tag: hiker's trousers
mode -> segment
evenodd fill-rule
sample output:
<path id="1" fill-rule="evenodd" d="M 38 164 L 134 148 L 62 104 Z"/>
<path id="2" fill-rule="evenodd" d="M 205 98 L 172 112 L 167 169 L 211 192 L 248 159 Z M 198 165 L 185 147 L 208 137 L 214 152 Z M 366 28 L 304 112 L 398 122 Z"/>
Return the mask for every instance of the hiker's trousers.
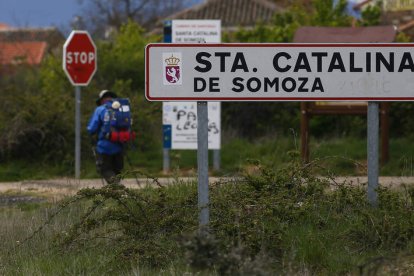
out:
<path id="1" fill-rule="evenodd" d="M 105 179 L 108 184 L 119 183 L 120 179 L 120 175 L 124 166 L 124 157 L 122 152 L 120 152 L 120 153 L 112 155 L 102 154 L 97 153 L 96 159 L 97 157 L 96 164 L 97 172 Z"/>

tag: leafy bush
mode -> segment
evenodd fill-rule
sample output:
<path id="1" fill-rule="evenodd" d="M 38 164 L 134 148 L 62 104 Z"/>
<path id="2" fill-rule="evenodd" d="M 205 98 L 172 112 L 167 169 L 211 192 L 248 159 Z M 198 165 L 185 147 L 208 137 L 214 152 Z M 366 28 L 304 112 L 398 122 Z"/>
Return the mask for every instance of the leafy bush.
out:
<path id="1" fill-rule="evenodd" d="M 69 104 L 71 97 L 60 89 L 52 89 L 47 85 L 43 85 L 43 81 L 47 83 L 55 81 L 54 72 L 49 70 L 47 76 L 43 70 L 38 71 L 34 70 L 26 69 L 24 71 L 9 78 L 3 87 L 3 92 L 0 97 L 4 107 L 0 116 L 2 123 L 0 127 L 0 156 L 2 159 L 9 158 L 25 158 L 30 160 L 39 159 L 57 160 L 66 154 L 72 140 L 73 126 L 72 128 L 69 112 L 73 110 Z M 54 60 L 48 59 L 44 64 L 53 64 Z"/>
<path id="2" fill-rule="evenodd" d="M 413 188 L 400 191 L 385 188 L 378 189 L 380 205 L 375 209 L 367 203 L 365 188 L 345 183 L 335 183 L 326 178 L 316 177 L 312 171 L 312 164 L 302 165 L 296 152 L 290 152 L 291 161 L 277 170 L 264 167 L 258 162 L 251 161 L 257 169 L 242 178 L 212 185 L 210 191 L 210 207 L 211 219 L 208 227 L 198 230 L 197 191 L 195 183 L 189 184 L 178 183 L 172 186 L 155 188 L 131 189 L 118 185 L 111 185 L 98 189 L 83 189 L 73 198 L 63 203 L 55 217 L 68 206 L 82 202 L 87 206 L 68 230 L 58 235 L 58 245 L 64 251 L 105 244 L 109 240 L 120 261 L 137 262 L 142 266 L 161 268 L 172 263 L 191 266 L 196 271 L 208 271 L 226 275 L 253 273 L 260 275 L 280 270 L 292 273 L 306 270 L 315 273 L 349 273 L 369 262 L 373 256 L 392 256 L 396 254 L 412 254 L 414 239 L 414 221 Z"/>

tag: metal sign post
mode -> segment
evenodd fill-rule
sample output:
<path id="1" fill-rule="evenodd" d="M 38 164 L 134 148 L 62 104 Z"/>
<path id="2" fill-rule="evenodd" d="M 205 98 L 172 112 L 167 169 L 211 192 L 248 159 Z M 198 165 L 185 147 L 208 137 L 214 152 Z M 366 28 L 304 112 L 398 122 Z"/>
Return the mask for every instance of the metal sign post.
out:
<path id="1" fill-rule="evenodd" d="M 166 148 L 163 148 L 163 173 L 167 174 L 170 170 L 170 149 Z"/>
<path id="2" fill-rule="evenodd" d="M 220 167 L 221 165 L 220 160 L 221 162 L 220 156 L 221 158 L 220 150 L 213 150 L 213 170 L 216 171 L 220 171 Z"/>
<path id="3" fill-rule="evenodd" d="M 75 86 L 75 178 L 78 179 L 80 178 L 81 156 L 81 120 L 80 116 L 81 112 L 80 110 L 81 100 L 80 86 Z"/>
<path id="4" fill-rule="evenodd" d="M 198 122 L 197 127 L 197 141 L 198 147 L 197 151 L 198 173 L 198 198 L 199 218 L 199 222 L 200 228 L 207 226 L 209 222 L 209 197 L 208 164 L 208 111 L 207 102 L 203 101 L 197 103 L 197 111 L 198 115 L 197 118 Z"/>
<path id="5" fill-rule="evenodd" d="M 379 106 L 378 102 L 368 102 L 367 125 L 367 142 L 368 176 L 368 186 L 367 197 L 368 201 L 373 207 L 377 207 L 377 193 L 379 173 L 379 158 L 378 154 L 379 138 Z"/>

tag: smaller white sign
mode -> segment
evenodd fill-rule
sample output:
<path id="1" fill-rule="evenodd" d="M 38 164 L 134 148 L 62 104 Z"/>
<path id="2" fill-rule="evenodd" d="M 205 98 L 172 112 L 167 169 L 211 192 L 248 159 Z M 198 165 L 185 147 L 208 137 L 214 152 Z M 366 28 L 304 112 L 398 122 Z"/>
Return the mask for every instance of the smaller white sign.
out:
<path id="1" fill-rule="evenodd" d="M 221 43 L 221 20 L 172 20 L 172 43 L 198 43 L 202 42 L 211 43 Z"/>
<path id="2" fill-rule="evenodd" d="M 167 137 L 171 140 L 171 149 L 197 149 L 197 102 L 163 102 L 163 126 L 170 125 L 171 127 L 171 137 Z M 221 145 L 221 137 L 220 102 L 208 102 L 208 145 L 209 149 L 220 149 Z"/>

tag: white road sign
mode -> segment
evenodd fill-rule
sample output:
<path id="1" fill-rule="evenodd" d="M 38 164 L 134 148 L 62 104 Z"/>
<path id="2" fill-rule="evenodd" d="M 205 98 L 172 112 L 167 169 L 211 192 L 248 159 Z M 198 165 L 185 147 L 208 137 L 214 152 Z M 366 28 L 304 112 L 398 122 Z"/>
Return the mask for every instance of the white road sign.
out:
<path id="1" fill-rule="evenodd" d="M 370 44 L 149 44 L 146 48 L 146 96 L 149 101 L 383 101 L 414 101 L 414 44 L 375 44 Z"/>
<path id="2" fill-rule="evenodd" d="M 167 125 L 170 130 L 164 135 L 164 139 L 170 139 L 168 148 L 175 149 L 197 149 L 197 102 L 163 102 L 163 122 L 164 130 Z M 210 102 L 208 105 L 208 149 L 220 149 L 221 138 L 220 102 Z"/>
<path id="3" fill-rule="evenodd" d="M 221 42 L 221 20 L 172 20 L 172 43 L 198 43 L 202 42 L 209 43 L 217 43 Z"/>

